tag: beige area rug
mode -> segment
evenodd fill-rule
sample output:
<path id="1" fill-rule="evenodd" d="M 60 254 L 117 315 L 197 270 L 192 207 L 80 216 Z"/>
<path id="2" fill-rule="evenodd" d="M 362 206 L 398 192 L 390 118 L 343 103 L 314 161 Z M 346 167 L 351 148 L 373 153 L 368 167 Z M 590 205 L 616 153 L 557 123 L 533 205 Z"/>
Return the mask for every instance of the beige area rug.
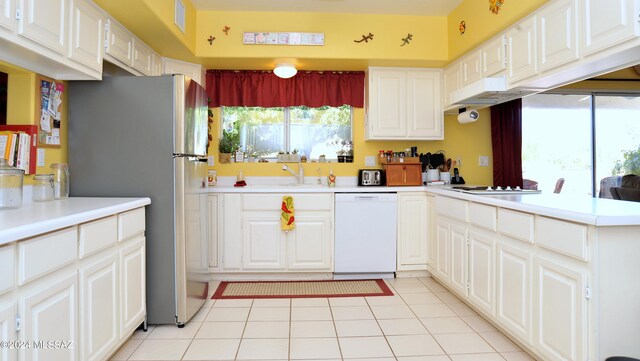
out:
<path id="1" fill-rule="evenodd" d="M 384 281 L 380 279 L 374 280 L 337 280 L 315 281 L 268 281 L 246 282 L 221 282 L 211 299 L 234 299 L 257 298 L 308 298 L 382 296 L 392 296 L 393 292 L 389 288 Z"/>

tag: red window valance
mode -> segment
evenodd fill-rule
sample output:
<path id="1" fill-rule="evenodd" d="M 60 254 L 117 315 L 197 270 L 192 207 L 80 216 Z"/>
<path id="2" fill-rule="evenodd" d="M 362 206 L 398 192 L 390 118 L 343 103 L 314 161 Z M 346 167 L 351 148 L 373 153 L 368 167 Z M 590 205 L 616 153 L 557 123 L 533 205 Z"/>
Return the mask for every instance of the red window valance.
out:
<path id="1" fill-rule="evenodd" d="M 210 99 L 209 106 L 213 107 L 228 106 L 269 107 L 304 106 L 312 107 L 349 105 L 359 108 L 364 107 L 364 72 L 300 71 L 293 77 L 288 79 L 282 79 L 269 71 L 243 71 L 221 70 L 208 70 L 206 74 L 206 89 Z"/>

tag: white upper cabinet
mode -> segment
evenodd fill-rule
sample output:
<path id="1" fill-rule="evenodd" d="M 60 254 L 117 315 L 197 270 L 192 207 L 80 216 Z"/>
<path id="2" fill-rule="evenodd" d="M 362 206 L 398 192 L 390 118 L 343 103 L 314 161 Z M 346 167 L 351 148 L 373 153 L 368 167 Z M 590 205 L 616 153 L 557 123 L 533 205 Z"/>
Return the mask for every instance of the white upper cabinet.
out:
<path id="1" fill-rule="evenodd" d="M 16 16 L 15 4 L 15 0 L 0 0 L 0 26 L 7 29 L 11 31 L 15 30 L 15 20 Z"/>
<path id="2" fill-rule="evenodd" d="M 79 62 L 97 71 L 102 71 L 103 52 L 104 26 L 105 18 L 101 10 L 91 2 L 86 0 L 71 0 L 70 33 L 70 41 L 69 54 L 70 58 Z"/>
<path id="3" fill-rule="evenodd" d="M 462 85 L 461 78 L 461 64 L 459 61 L 452 64 L 444 70 L 443 75 L 443 101 L 445 106 L 451 105 L 453 101 L 451 98 L 452 93 L 460 89 Z"/>
<path id="4" fill-rule="evenodd" d="M 368 106 L 367 123 L 365 129 L 365 140 L 400 140 L 404 139 L 425 140 L 443 139 L 443 118 L 441 98 L 441 71 L 430 69 L 391 68 L 369 68 L 367 89 L 368 95 Z"/>
<path id="5" fill-rule="evenodd" d="M 134 39 L 133 44 L 133 68 L 139 71 L 144 75 L 153 75 L 153 51 L 145 44 L 137 39 Z"/>
<path id="6" fill-rule="evenodd" d="M 483 75 L 481 65 L 482 51 L 478 49 L 469 53 L 461 60 L 462 80 L 462 85 L 465 86 L 482 79 Z"/>
<path id="7" fill-rule="evenodd" d="M 105 54 L 121 62 L 125 65 L 129 67 L 133 65 L 133 36 L 126 28 L 112 19 L 107 19 L 107 25 L 106 29 L 107 37 L 107 41 L 105 47 Z"/>
<path id="8" fill-rule="evenodd" d="M 582 41 L 583 53 L 586 55 L 592 54 L 616 44 L 632 38 L 638 35 L 638 9 L 637 1 L 633 0 L 583 0 L 582 19 L 582 26 L 583 32 Z"/>
<path id="9" fill-rule="evenodd" d="M 507 65 L 506 58 L 506 39 L 505 35 L 501 35 L 496 37 L 482 45 L 481 50 L 481 61 L 482 77 L 488 77 L 497 74 L 505 70 Z"/>
<path id="10" fill-rule="evenodd" d="M 507 31 L 508 67 L 507 78 L 509 84 L 513 84 L 519 81 L 537 74 L 536 49 L 536 16 L 532 16 L 520 22 L 515 26 Z"/>
<path id="11" fill-rule="evenodd" d="M 21 6 L 21 16 L 18 23 L 18 34 L 23 36 L 60 54 L 66 55 L 66 39 L 65 24 L 67 13 L 67 0 L 25 0 L 18 2 Z"/>
<path id="12" fill-rule="evenodd" d="M 579 59 L 578 35 L 579 33 L 577 24 L 578 14 L 578 0 L 558 0 L 551 3 L 538 12 L 537 16 L 538 26 L 538 66 L 540 71 L 544 71 L 575 60 Z"/>

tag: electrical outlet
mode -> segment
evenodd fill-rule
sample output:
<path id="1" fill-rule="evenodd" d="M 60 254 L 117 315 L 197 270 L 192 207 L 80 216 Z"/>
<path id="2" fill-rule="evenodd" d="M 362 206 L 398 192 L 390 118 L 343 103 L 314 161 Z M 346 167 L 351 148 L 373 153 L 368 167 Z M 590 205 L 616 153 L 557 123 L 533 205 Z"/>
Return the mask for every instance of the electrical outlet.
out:
<path id="1" fill-rule="evenodd" d="M 376 165 L 376 157 L 374 156 L 365 156 L 365 166 L 370 166 L 372 167 Z"/>
<path id="2" fill-rule="evenodd" d="M 208 156 L 208 166 L 214 166 L 214 156 Z"/>
<path id="3" fill-rule="evenodd" d="M 456 163 L 455 167 L 460 168 L 462 167 L 462 156 L 457 156 L 456 159 Z"/>
<path id="4" fill-rule="evenodd" d="M 489 166 L 489 157 L 487 156 L 479 156 L 478 165 L 481 166 L 485 167 Z"/>

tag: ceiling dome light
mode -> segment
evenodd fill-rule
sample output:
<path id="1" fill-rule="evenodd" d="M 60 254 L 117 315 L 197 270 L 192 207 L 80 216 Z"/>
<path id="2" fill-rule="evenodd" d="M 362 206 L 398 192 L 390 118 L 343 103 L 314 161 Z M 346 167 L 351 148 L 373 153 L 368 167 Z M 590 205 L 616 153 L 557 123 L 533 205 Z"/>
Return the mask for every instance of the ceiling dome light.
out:
<path id="1" fill-rule="evenodd" d="M 279 77 L 285 79 L 290 78 L 296 75 L 297 71 L 297 70 L 293 64 L 277 64 L 274 70 L 274 74 Z"/>

